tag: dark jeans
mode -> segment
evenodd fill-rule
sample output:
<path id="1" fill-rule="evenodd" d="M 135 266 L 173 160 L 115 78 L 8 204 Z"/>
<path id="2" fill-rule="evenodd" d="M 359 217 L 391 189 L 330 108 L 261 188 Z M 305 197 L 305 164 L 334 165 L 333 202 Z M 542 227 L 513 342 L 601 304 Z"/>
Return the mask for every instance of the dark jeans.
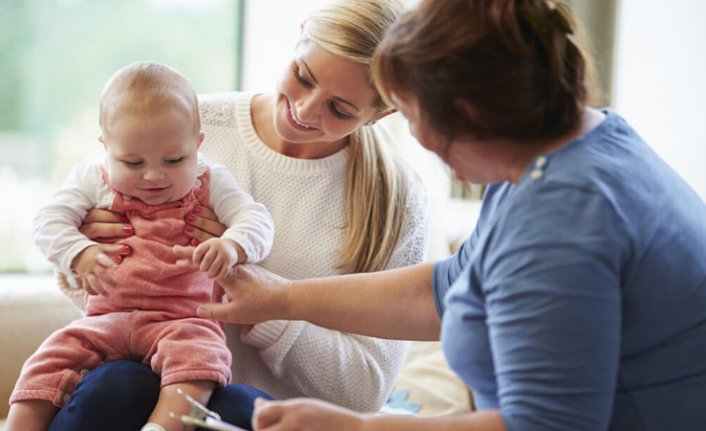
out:
<path id="1" fill-rule="evenodd" d="M 160 379 L 149 367 L 135 361 L 121 360 L 107 363 L 88 373 L 77 386 L 69 403 L 59 411 L 47 431 L 138 431 L 146 422 L 157 401 L 160 389 Z M 268 394 L 246 385 L 229 385 L 214 391 L 207 407 L 219 414 L 224 421 L 246 429 L 251 429 L 251 420 L 255 398 L 259 397 L 271 399 Z"/>

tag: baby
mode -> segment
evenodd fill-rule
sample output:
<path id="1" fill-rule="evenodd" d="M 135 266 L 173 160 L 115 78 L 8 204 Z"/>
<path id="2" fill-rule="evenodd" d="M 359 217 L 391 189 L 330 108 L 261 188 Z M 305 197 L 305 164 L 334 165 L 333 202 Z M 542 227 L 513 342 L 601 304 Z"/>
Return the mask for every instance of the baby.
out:
<path id="1" fill-rule="evenodd" d="M 79 277 L 86 288 L 86 316 L 51 335 L 25 364 L 11 397 L 6 430 L 45 430 L 58 410 L 68 401 L 81 376 L 104 362 L 127 358 L 140 360 L 161 375 L 162 387 L 158 403 L 143 430 L 180 430 L 185 428 L 168 413 L 187 414 L 190 407 L 177 392 L 178 387 L 205 405 L 214 389 L 229 383 L 231 358 L 220 324 L 196 317 L 196 307 L 215 296 L 213 279 L 239 263 L 260 261 L 269 253 L 273 238 L 273 222 L 266 208 L 240 189 L 231 174 L 222 166 L 209 167 L 197 150 L 203 142 L 196 93 L 185 77 L 167 66 L 146 62 L 132 64 L 117 71 L 104 88 L 100 103 L 100 138 L 108 155 L 103 164 L 87 163 L 77 165 L 50 204 L 41 209 L 34 221 L 34 238 L 41 251 L 62 271 Z M 134 235 L 116 241 L 130 253 L 119 263 L 101 251 L 101 245 L 86 238 L 77 230 L 89 210 L 102 207 L 121 214 L 134 230 Z M 175 263 L 174 245 L 189 245 L 189 239 L 184 233 L 186 215 L 202 206 L 212 208 L 227 228 L 222 237 L 208 240 L 194 248 L 193 261 L 202 271 L 193 271 Z"/>

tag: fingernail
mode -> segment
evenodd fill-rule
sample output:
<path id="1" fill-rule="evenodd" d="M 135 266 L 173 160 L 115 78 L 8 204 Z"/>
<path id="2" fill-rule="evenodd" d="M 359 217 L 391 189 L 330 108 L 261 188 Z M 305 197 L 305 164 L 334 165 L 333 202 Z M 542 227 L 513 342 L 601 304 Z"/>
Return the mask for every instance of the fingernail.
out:
<path id="1" fill-rule="evenodd" d="M 120 264 L 122 260 L 122 256 L 113 256 L 113 261 L 118 264 Z"/>
<path id="2" fill-rule="evenodd" d="M 191 241 L 191 245 L 194 246 L 198 246 L 199 242 L 200 241 L 195 238 L 194 237 Z"/>
<path id="3" fill-rule="evenodd" d="M 195 216 L 191 214 L 189 214 L 186 216 L 186 220 L 190 222 L 196 221 L 195 220 Z"/>
<path id="4" fill-rule="evenodd" d="M 128 253 L 129 253 L 131 249 L 130 246 L 126 245 L 123 245 L 122 250 L 122 252 L 127 254 Z"/>
<path id="5" fill-rule="evenodd" d="M 186 226 L 185 227 L 185 231 L 188 232 L 193 232 L 193 227 L 189 225 L 188 225 Z"/>
<path id="6" fill-rule="evenodd" d="M 126 234 L 130 235 L 134 233 L 133 227 L 131 226 L 124 226 L 123 228 L 123 232 Z"/>
<path id="7" fill-rule="evenodd" d="M 193 212 L 198 214 L 202 212 L 202 208 L 200 206 L 196 206 L 195 208 L 194 206 Z"/>
<path id="8" fill-rule="evenodd" d="M 129 219 L 125 214 L 121 214 L 120 217 L 121 222 L 124 223 L 129 223 Z"/>

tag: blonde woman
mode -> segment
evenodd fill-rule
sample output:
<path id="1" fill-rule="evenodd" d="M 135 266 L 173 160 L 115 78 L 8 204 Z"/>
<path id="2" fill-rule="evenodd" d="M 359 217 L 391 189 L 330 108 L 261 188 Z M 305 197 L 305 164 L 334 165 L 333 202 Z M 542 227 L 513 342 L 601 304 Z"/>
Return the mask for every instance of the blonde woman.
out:
<path id="1" fill-rule="evenodd" d="M 373 51 L 402 9 L 401 1 L 351 0 L 338 2 L 311 15 L 302 25 L 301 35 L 292 60 L 279 81 L 274 94 L 227 93 L 202 97 L 201 109 L 206 137 L 202 149 L 211 162 L 227 165 L 243 189 L 268 208 L 275 222 L 274 246 L 263 267 L 294 279 L 358 272 L 367 272 L 419 263 L 425 258 L 427 239 L 425 199 L 423 189 L 390 152 L 388 139 L 374 123 L 392 112 L 373 87 L 369 66 Z M 233 356 L 233 384 L 213 394 L 209 405 L 230 422 L 249 429 L 254 396 L 267 396 L 279 399 L 306 396 L 318 398 L 359 411 L 377 411 L 383 404 L 404 358 L 406 344 L 329 330 L 301 321 L 270 321 L 251 326 L 227 325 L 226 334 Z M 160 382 L 145 366 L 124 360 L 95 369 L 79 385 L 70 403 L 58 414 L 50 429 L 130 429 L 152 410 Z M 126 235 L 131 230 L 112 214 L 94 211 L 87 219 L 82 231 L 92 238 Z M 187 234 L 194 238 L 194 244 L 220 234 L 224 227 L 204 208 L 188 217 Z"/>

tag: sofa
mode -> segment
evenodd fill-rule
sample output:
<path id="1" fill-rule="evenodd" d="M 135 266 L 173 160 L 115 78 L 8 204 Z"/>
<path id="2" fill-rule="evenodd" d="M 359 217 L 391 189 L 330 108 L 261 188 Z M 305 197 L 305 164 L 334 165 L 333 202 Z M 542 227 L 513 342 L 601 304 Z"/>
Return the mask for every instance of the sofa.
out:
<path id="1" fill-rule="evenodd" d="M 23 363 L 49 334 L 81 315 L 81 311 L 74 305 L 72 301 L 60 292 L 52 275 L 32 276 L 0 276 L 0 353 L 0 418 L 6 417 L 9 397 Z"/>
<path id="2" fill-rule="evenodd" d="M 31 276 L 21 275 L 10 276 L 0 274 L 0 431 L 7 413 L 9 397 L 24 361 L 51 332 L 81 315 L 80 309 L 57 288 L 57 281 L 52 274 Z M 410 347 L 408 357 L 388 402 L 382 411 L 397 414 L 441 415 L 468 411 L 473 408 L 472 397 L 468 390 L 449 368 L 437 343 L 413 342 Z M 418 145 L 407 148 L 406 154 L 414 159 L 409 162 L 415 165 L 426 188 L 429 206 L 430 238 L 428 260 L 435 260 L 445 257 L 454 251 L 472 230 L 480 207 L 479 200 L 454 199 L 450 197 L 451 181 L 446 168 L 432 155 Z"/>

